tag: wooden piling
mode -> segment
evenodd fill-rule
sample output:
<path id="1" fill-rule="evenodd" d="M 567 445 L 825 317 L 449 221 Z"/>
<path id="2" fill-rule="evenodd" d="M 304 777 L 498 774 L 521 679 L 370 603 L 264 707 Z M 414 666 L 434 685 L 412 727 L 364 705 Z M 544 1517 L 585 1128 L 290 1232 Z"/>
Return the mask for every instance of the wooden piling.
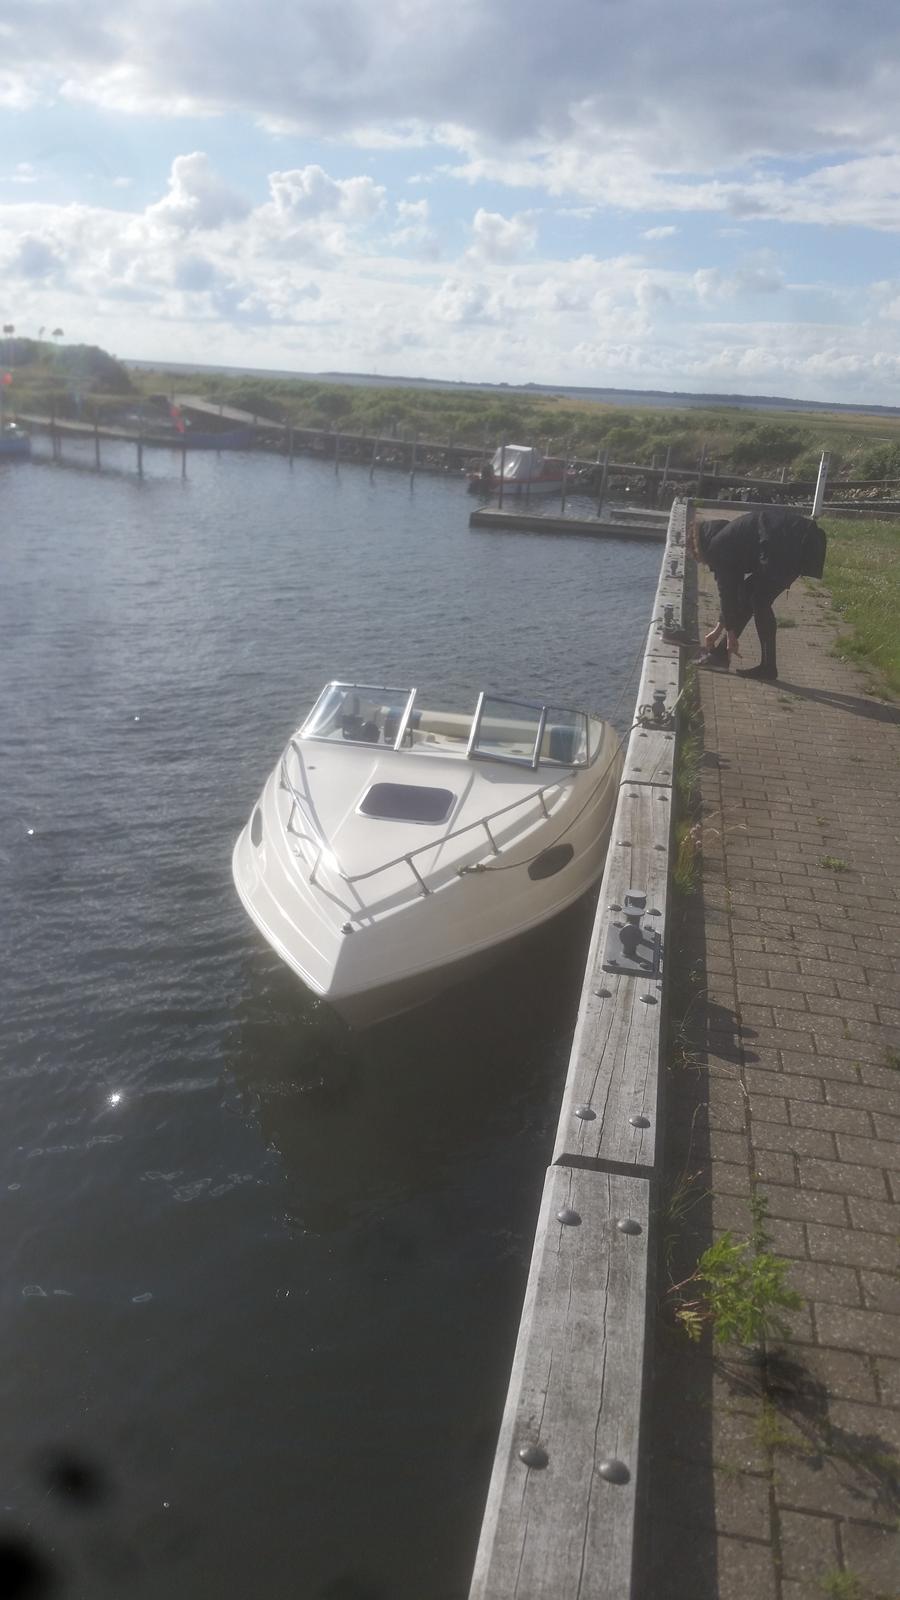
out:
<path id="1" fill-rule="evenodd" d="M 96 409 L 94 415 L 94 435 L 95 457 L 95 465 L 98 472 L 101 467 L 100 440 L 98 419 Z"/>
<path id="2" fill-rule="evenodd" d="M 601 514 L 605 497 L 607 483 L 610 451 L 608 446 L 603 453 L 600 480 L 597 501 L 597 512 L 598 518 Z"/>
<path id="3" fill-rule="evenodd" d="M 505 458 L 506 443 L 505 440 L 501 443 L 500 450 L 500 470 L 499 493 L 498 503 L 501 510 L 503 506 L 504 486 Z"/>

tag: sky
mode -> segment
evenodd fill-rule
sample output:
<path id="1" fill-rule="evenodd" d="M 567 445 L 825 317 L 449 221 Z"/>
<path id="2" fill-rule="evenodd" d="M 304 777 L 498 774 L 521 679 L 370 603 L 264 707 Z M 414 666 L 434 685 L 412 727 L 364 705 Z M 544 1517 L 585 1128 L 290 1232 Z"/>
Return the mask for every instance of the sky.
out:
<path id="1" fill-rule="evenodd" d="M 0 0 L 0 314 L 24 336 L 62 326 L 66 342 L 96 343 L 122 358 L 308 371 L 362 372 L 455 380 L 779 395 L 819 400 L 900 405 L 900 5 L 886 0 L 564 0 L 378 0 L 26 0 Z"/>

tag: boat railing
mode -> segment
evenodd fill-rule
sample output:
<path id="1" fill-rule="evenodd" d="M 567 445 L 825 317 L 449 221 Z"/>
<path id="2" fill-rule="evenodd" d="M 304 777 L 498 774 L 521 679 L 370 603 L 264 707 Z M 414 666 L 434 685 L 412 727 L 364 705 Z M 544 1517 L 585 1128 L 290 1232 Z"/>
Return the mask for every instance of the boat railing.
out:
<path id="1" fill-rule="evenodd" d="M 354 889 L 360 909 L 370 914 L 373 908 L 365 905 L 356 889 L 357 885 L 404 865 L 408 867 L 417 888 L 423 897 L 434 892 L 415 863 L 419 858 L 469 834 L 483 831 L 490 853 L 495 856 L 502 854 L 492 826 L 509 813 L 538 801 L 546 820 L 551 814 L 545 796 L 575 774 L 574 767 L 565 777 L 561 776 L 478 819 L 428 842 L 365 871 L 352 874 L 345 873 L 335 861 L 335 870 L 343 882 Z M 308 801 L 296 788 L 288 771 L 288 757 L 293 746 L 292 741 L 282 756 L 280 778 L 283 786 L 290 796 L 292 803 L 287 825 L 294 836 L 313 847 L 315 855 L 308 882 L 328 893 L 317 877 L 324 855 L 332 853 L 309 811 Z M 299 832 L 292 824 L 295 808 L 314 833 Z M 478 863 L 470 863 L 467 870 L 478 870 Z M 465 871 L 467 867 L 456 867 L 457 874 Z"/>

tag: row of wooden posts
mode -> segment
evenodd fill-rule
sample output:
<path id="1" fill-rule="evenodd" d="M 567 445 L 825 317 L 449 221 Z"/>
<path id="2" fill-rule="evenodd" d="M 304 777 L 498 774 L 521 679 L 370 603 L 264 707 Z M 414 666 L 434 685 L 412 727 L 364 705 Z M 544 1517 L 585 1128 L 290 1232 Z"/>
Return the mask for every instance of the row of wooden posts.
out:
<path id="1" fill-rule="evenodd" d="M 373 478 L 384 448 L 401 458 L 390 463 L 408 471 L 411 484 L 419 471 L 428 470 L 435 452 L 443 453 L 445 471 L 454 463 L 461 466 L 476 459 L 474 448 L 455 444 L 450 439 L 444 444 L 420 440 L 417 434 L 411 441 L 314 429 L 303 429 L 254 417 L 252 425 L 258 442 L 268 427 L 280 436 L 279 445 L 291 464 L 305 445 L 310 449 L 327 444 L 326 453 L 333 456 L 335 473 L 349 458 L 341 443 L 354 441 L 369 454 L 369 476 Z M 650 465 L 611 463 L 608 448 L 592 462 L 572 456 L 567 445 L 562 453 L 563 470 L 560 485 L 560 509 L 564 512 L 568 496 L 574 492 L 585 493 L 584 475 L 591 474 L 590 491 L 599 516 L 607 497 L 611 472 L 655 478 L 658 493 L 686 479 L 694 480 L 698 497 L 703 495 L 706 482 L 718 480 L 720 463 L 714 460 L 707 469 L 705 444 L 695 468 L 671 467 L 671 445 L 667 448 L 661 467 L 655 453 Z M 63 436 L 67 431 L 78 437 L 93 437 L 96 468 L 101 468 L 101 438 L 117 439 L 135 444 L 137 474 L 142 478 L 145 437 L 143 426 L 138 433 L 101 429 L 97 416 L 91 424 L 59 424 L 54 411 L 49 420 L 53 459 L 61 460 Z M 727 483 L 784 484 L 787 476 L 786 466 L 778 479 L 760 480 L 729 473 L 723 474 Z M 501 510 L 510 487 L 503 482 L 506 443 L 500 445 L 500 480 L 496 490 Z M 181 477 L 187 477 L 188 437 L 182 435 L 180 441 L 173 437 L 170 446 L 181 453 Z M 481 452 L 482 471 L 492 448 L 485 437 Z M 361 452 L 358 448 L 351 458 L 361 464 Z M 525 503 L 530 499 L 530 486 L 526 484 Z"/>

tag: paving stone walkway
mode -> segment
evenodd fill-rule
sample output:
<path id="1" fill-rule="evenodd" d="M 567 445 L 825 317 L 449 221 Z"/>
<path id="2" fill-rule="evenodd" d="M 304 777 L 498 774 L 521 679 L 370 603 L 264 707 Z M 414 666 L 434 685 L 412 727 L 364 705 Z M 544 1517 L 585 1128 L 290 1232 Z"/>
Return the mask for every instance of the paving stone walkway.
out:
<path id="1" fill-rule="evenodd" d="M 827 596 L 802 580 L 777 605 L 780 680 L 773 685 L 702 671 L 702 884 L 685 904 L 672 1009 L 677 1029 L 667 1079 L 667 1192 L 663 1214 L 671 1274 L 686 1275 L 701 1250 L 725 1229 L 747 1238 L 763 1201 L 771 1247 L 791 1261 L 790 1280 L 803 1297 L 802 1310 L 789 1313 L 790 1337 L 760 1359 L 689 1345 L 664 1311 L 658 1321 L 642 1600 L 866 1600 L 900 1596 L 900 761 L 900 711 L 871 694 L 865 674 L 835 657 Z M 714 621 L 712 585 L 701 576 L 700 632 Z M 747 666 L 759 659 L 752 624 L 743 640 Z"/>

